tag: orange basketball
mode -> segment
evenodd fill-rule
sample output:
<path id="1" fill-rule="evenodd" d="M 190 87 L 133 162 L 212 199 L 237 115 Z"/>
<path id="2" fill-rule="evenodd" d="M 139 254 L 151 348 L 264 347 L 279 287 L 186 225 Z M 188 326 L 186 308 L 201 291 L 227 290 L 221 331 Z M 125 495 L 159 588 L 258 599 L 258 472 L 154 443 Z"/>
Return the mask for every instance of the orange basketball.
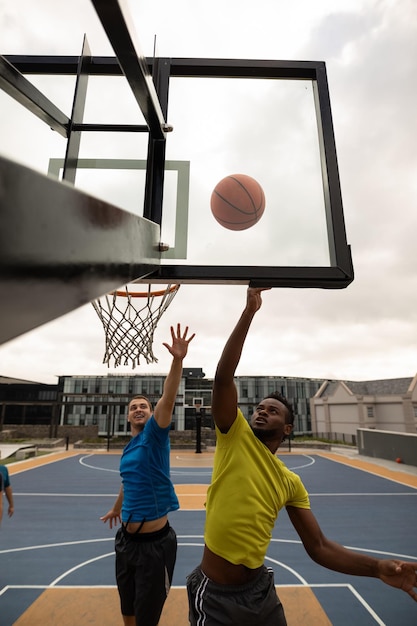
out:
<path id="1" fill-rule="evenodd" d="M 261 218 L 264 212 L 265 206 L 265 197 L 264 192 L 260 184 L 250 176 L 242 174 L 234 174 L 223 178 L 216 186 L 212 193 L 210 203 L 212 213 L 219 224 L 228 229 L 236 231 L 244 230 L 249 228 L 256 224 Z"/>

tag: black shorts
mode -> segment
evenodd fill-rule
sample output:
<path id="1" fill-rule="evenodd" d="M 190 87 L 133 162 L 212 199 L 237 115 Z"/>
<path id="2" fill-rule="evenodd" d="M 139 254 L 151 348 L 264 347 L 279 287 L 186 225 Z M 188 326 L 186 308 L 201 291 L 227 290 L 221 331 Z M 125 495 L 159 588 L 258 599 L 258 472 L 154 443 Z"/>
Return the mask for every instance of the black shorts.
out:
<path id="1" fill-rule="evenodd" d="M 177 540 L 175 532 L 168 522 L 165 527 L 155 533 L 146 533 L 132 534 L 127 532 L 123 526 L 117 531 L 115 543 L 116 559 L 116 577 L 120 600 L 122 614 L 128 616 L 136 616 L 137 624 L 141 626 L 156 626 L 158 622 L 171 585 L 176 558 L 177 548 Z"/>
<path id="2" fill-rule="evenodd" d="M 189 603 L 189 618 L 191 626 L 255 626 L 283 626 L 287 625 L 282 605 L 276 593 L 273 571 L 264 566 L 253 580 L 243 585 L 234 586 L 217 584 L 211 581 L 198 566 L 187 578 L 187 587 Z"/>

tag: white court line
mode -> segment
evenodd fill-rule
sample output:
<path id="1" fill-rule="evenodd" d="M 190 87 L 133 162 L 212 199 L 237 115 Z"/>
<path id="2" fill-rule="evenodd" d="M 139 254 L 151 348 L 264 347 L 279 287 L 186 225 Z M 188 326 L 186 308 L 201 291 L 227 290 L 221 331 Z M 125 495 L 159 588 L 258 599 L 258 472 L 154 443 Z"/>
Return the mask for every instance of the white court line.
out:
<path id="1" fill-rule="evenodd" d="M 7 591 L 11 589 L 40 589 L 44 590 L 48 588 L 46 585 L 5 585 L 0 591 L 0 598 Z"/>
<path id="2" fill-rule="evenodd" d="M 106 558 L 110 556 L 114 557 L 114 551 L 111 552 L 91 559 L 90 559 L 79 564 L 68 570 L 62 574 L 49 584 L 50 588 L 54 587 L 63 579 L 75 571 L 85 566 L 102 559 Z"/>
<path id="3" fill-rule="evenodd" d="M 53 458 L 49 458 L 50 456 L 58 455 L 62 453 L 58 452 L 51 452 L 48 457 L 49 460 L 43 460 L 47 457 L 35 457 L 31 459 L 27 459 L 19 461 L 13 463 L 13 477 L 23 472 L 32 470 L 36 469 L 40 469 L 47 465 L 57 462 L 63 461 L 74 457 L 70 456 L 65 457 Z M 39 459 L 42 458 L 42 464 L 36 466 L 32 466 L 31 463 L 34 459 Z M 73 455 L 76 456 L 76 454 Z M 26 466 L 23 465 L 26 464 Z"/>
<path id="4" fill-rule="evenodd" d="M 30 496 L 39 497 L 57 497 L 61 498 L 70 497 L 84 498 L 82 497 L 93 498 L 102 498 L 100 497 L 115 498 L 118 494 L 115 492 L 108 494 L 69 493 L 70 494 L 58 493 L 41 493 L 29 492 L 31 493 L 23 492 L 14 492 L 14 496 L 19 496 L 32 497 Z"/>
<path id="5" fill-rule="evenodd" d="M 206 496 L 206 491 L 203 491 L 199 493 L 181 493 L 176 495 L 182 496 L 193 497 L 197 497 Z M 185 509 L 188 510 L 190 509 Z M 178 486 L 177 484 L 176 486 Z M 179 486 L 181 486 L 180 484 Z M 200 510 L 202 510 L 201 508 Z"/>
<path id="6" fill-rule="evenodd" d="M 65 542 L 49 544 L 35 545 L 18 548 L 4 549 L 6 550 L 0 550 L 0 554 L 3 554 L 17 552 L 21 552 L 31 550 L 46 549 L 58 547 L 63 547 L 67 546 L 87 544 L 92 543 L 96 543 L 110 541 L 114 541 L 114 536 L 106 538 L 73 541 L 69 542 Z"/>
<path id="7" fill-rule="evenodd" d="M 321 583 L 323 584 L 315 584 L 307 585 L 310 588 L 320 588 L 324 589 L 337 588 L 345 588 L 351 592 L 375 621 L 380 626 L 387 626 L 379 617 L 372 608 L 356 590 L 351 584 L 345 584 L 341 583 L 329 584 Z M 0 596 L 4 594 L 9 590 L 32 590 L 36 589 L 43 590 L 51 589 L 51 586 L 45 585 L 7 585 L 0 590 Z M 81 587 L 78 585 L 60 585 L 54 589 L 115 589 L 117 585 L 86 585 Z M 280 584 L 275 585 L 277 589 L 284 588 L 305 587 L 306 585 L 294 584 L 290 585 L 286 584 L 280 585 Z M 186 589 L 186 585 L 172 585 L 170 589 Z"/>
<path id="8" fill-rule="evenodd" d="M 406 496 L 417 497 L 417 491 L 415 492 L 394 492 L 390 493 L 354 492 L 315 493 L 308 492 L 310 497 L 343 497 L 350 496 L 355 497 L 359 496 L 374 497 L 388 497 L 392 498 L 398 496 Z M 116 497 L 117 493 L 102 494 L 90 493 L 70 493 L 66 494 L 62 493 L 21 492 L 14 492 L 14 496 L 27 497 L 74 497 L 81 498 L 85 497 L 90 498 L 99 498 L 103 497 L 112 498 Z M 198 494 L 179 494 L 192 496 L 205 495 L 204 493 Z M 174 487 L 180 487 L 185 483 L 176 483 Z M 205 483 L 201 483 L 202 487 L 206 485 Z M 197 485 L 199 483 L 192 483 Z"/>
<path id="9" fill-rule="evenodd" d="M 405 560 L 417 560 L 417 556 L 410 555 L 406 554 L 402 554 L 379 550 L 353 546 L 344 545 L 345 548 L 355 551 L 381 555 L 388 556 L 392 558 L 399 558 Z M 294 544 L 302 546 L 302 542 L 299 540 L 288 540 L 284 539 L 272 538 L 270 543 L 281 543 Z"/>
<path id="10" fill-rule="evenodd" d="M 302 465 L 297 465 L 293 467 L 289 467 L 289 466 L 284 460 L 280 458 L 281 461 L 284 462 L 287 467 L 292 471 L 312 466 L 316 463 L 316 459 L 315 459 L 309 455 L 298 455 L 310 460 L 310 462 Z M 275 455 L 279 458 L 279 454 Z"/>
<path id="11" fill-rule="evenodd" d="M 100 467 L 97 467 L 93 465 L 91 465 L 85 462 L 85 458 L 86 459 L 97 456 L 93 454 L 89 454 L 89 455 L 84 456 L 79 459 L 79 464 L 90 469 L 93 469 L 99 471 L 103 471 L 115 473 L 119 473 L 119 469 L 112 469 Z"/>
<path id="12" fill-rule="evenodd" d="M 372 608 L 350 583 L 311 584 L 304 583 L 302 584 L 276 584 L 276 589 L 284 588 L 305 587 L 313 589 L 316 588 L 326 589 L 335 588 L 344 588 L 350 591 L 379 626 L 386 626 L 385 622 L 383 622 Z M 117 585 L 85 585 L 81 587 L 80 585 L 62 585 L 56 586 L 58 579 L 49 585 L 7 585 L 0 590 L 0 597 L 10 590 L 33 590 L 64 589 L 115 589 Z M 170 589 L 186 589 L 186 585 L 173 585 Z M 98 558 L 104 558 L 109 555 L 104 555 Z M 200 544 L 189 544 L 192 545 L 202 545 Z M 66 574 L 70 574 L 69 570 Z"/>
<path id="13" fill-rule="evenodd" d="M 352 585 L 348 585 L 349 589 L 352 593 L 359 601 L 375 620 L 380 626 L 386 626 L 385 622 L 383 622 L 372 608 L 356 590 Z"/>
<path id="14" fill-rule="evenodd" d="M 190 475 L 195 477 L 204 476 L 211 476 L 213 472 L 209 469 L 203 469 L 203 471 L 199 471 L 195 472 L 195 469 L 199 470 L 201 468 L 191 468 L 187 471 L 180 470 L 171 468 L 171 475 L 181 475 L 188 476 Z M 100 471 L 104 471 L 108 472 L 119 473 L 119 469 L 114 469 L 99 467 L 90 464 L 85 461 L 85 459 L 98 456 L 94 454 L 90 454 L 80 458 L 78 462 L 84 467 Z"/>
<path id="15" fill-rule="evenodd" d="M 281 561 L 280 562 L 266 555 L 265 560 L 273 563 L 289 571 L 294 577 L 300 581 L 300 585 L 276 585 L 277 588 L 288 588 L 299 586 L 314 588 L 345 588 L 350 591 L 379 626 L 385 626 L 383 622 L 372 608 L 350 583 L 310 584 L 295 570 Z M 76 589 L 83 588 L 113 588 L 116 586 L 103 585 L 91 586 L 69 585 L 69 586 L 57 584 L 71 574 L 85 566 L 103 559 L 114 556 L 114 551 L 84 561 L 64 572 L 48 585 L 9 585 L 0 590 L 0 596 L 4 594 L 7 590 L 16 589 L 31 589 L 72 588 Z M 66 546 L 100 542 L 105 541 L 113 541 L 113 537 L 106 539 L 83 540 L 75 542 L 68 542 L 56 544 L 47 544 L 40 546 L 35 546 L 18 549 L 4 550 L 0 553 L 15 552 L 24 550 Z M 349 546 L 349 549 L 393 556 L 405 559 L 411 559 L 415 558 L 407 555 L 396 555 L 388 552 L 384 552 L 373 550 L 365 550 Z M 204 543 L 200 541 L 196 542 L 187 542 L 179 541 L 178 545 L 182 547 L 203 547 Z M 272 538 L 271 542 L 280 543 L 291 543 L 301 545 L 301 541 L 293 540 L 284 540 Z M 177 539 L 203 539 L 203 535 L 179 535 Z M 182 589 L 186 586 L 177 586 L 176 588 Z"/>
<path id="16" fill-rule="evenodd" d="M 76 545 L 83 545 L 93 543 L 97 543 L 110 541 L 114 541 L 114 536 L 107 538 L 94 539 L 46 544 L 36 545 L 0 550 L 0 554 L 19 552 L 31 550 L 46 549 L 58 547 L 64 547 Z M 417 560 L 417 556 L 406 554 L 402 554 L 354 546 L 344 546 L 347 548 L 355 551 L 368 553 L 388 556 L 392 558 L 399 558 L 405 560 Z M 293 540 L 276 538 L 272 538 L 270 543 L 282 543 L 298 545 L 302 545 L 301 540 Z M 203 535 L 177 535 L 178 540 L 187 539 L 203 539 Z M 189 545 L 204 546 L 204 543 L 192 544 L 182 543 L 178 545 Z"/>
<path id="17" fill-rule="evenodd" d="M 309 588 L 320 588 L 324 589 L 337 588 L 345 588 L 349 590 L 355 597 L 375 621 L 379 626 L 387 626 L 376 613 L 372 608 L 350 583 L 317 583 L 308 585 Z M 276 587 L 279 588 L 290 588 L 298 585 L 287 585 L 289 584 L 281 585 L 277 584 Z"/>
<path id="18" fill-rule="evenodd" d="M 181 456 L 177 455 L 176 455 L 175 458 L 177 460 L 185 461 L 188 459 Z"/>
<path id="19" fill-rule="evenodd" d="M 190 469 L 185 472 L 186 471 L 176 469 L 171 467 L 171 476 L 174 474 L 181 476 L 199 476 L 197 477 L 204 476 L 211 476 L 213 472 L 212 471 L 205 468 L 194 467 L 190 467 Z"/>
<path id="20" fill-rule="evenodd" d="M 294 569 L 289 566 L 285 565 L 283 562 L 275 560 L 270 557 L 266 556 L 265 560 L 273 563 L 285 569 L 291 573 L 294 577 L 298 579 L 303 586 L 308 586 L 308 582 L 299 574 Z"/>
<path id="21" fill-rule="evenodd" d="M 9 590 L 26 590 L 24 589 L 32 590 L 37 589 L 42 590 L 46 590 L 51 587 L 48 585 L 15 585 L 7 585 L 0 590 L 0 597 Z M 54 587 L 57 589 L 110 589 L 116 589 L 118 585 L 86 585 L 82 587 L 78 585 L 61 585 L 58 587 Z M 173 585 L 171 588 L 175 588 Z"/>
<path id="22" fill-rule="evenodd" d="M 397 496 L 417 496 L 417 491 L 415 492 L 400 492 L 394 493 L 386 492 L 382 493 L 378 492 L 354 492 L 316 493 L 309 493 L 309 497 L 327 497 L 329 496 L 334 497 L 357 496 L 376 497 L 380 496 L 383 497 L 387 497 L 387 496 L 391 498 Z"/>

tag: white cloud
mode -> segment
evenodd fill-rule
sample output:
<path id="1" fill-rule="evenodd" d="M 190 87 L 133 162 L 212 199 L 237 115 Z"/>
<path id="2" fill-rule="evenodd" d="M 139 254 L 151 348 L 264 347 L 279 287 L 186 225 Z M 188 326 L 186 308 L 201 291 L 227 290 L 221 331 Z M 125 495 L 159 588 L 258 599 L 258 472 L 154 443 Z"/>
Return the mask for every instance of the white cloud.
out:
<path id="1" fill-rule="evenodd" d="M 290 3 L 234 1 L 205 4 L 189 0 L 177 2 L 156 1 L 134 5 L 132 15 L 145 53 L 151 55 L 155 33 L 159 55 L 325 60 L 327 67 L 347 229 L 355 270 L 355 281 L 344 291 L 277 289 L 264 294 L 264 306 L 255 318 L 237 374 L 265 374 L 362 379 L 413 376 L 417 370 L 417 255 L 414 236 L 417 231 L 416 195 L 417 77 L 417 10 L 414 0 L 361 0 L 336 3 L 332 0 L 296 1 Z M 101 364 L 105 336 L 90 305 L 0 347 L 1 374 L 50 382 L 59 374 L 106 374 L 108 368 Z M 169 335 L 169 325 L 180 321 L 198 333 L 190 348 L 187 365 L 201 368 L 211 377 L 225 341 L 240 313 L 245 301 L 245 286 L 208 286 L 184 285 L 160 322 L 155 338 L 155 351 L 160 363 L 141 367 L 140 372 L 166 372 L 170 359 L 162 343 Z M 75 0 L 64 21 L 56 3 L 15 0 L 14 4 L 3 2 L 0 21 L 3 54 L 79 54 L 85 20 L 95 27 L 86 31 L 94 54 L 110 54 L 104 37 L 87 0 Z M 132 370 L 120 367 L 116 372 L 126 373 Z M 254 254 L 249 243 L 248 254 Z"/>

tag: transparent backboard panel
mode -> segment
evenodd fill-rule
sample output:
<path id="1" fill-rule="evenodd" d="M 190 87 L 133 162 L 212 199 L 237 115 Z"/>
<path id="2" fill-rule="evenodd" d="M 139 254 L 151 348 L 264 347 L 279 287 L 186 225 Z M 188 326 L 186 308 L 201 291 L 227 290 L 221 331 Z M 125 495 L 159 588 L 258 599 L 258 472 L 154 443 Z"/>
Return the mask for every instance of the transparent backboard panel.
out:
<path id="1" fill-rule="evenodd" d="M 168 121 L 175 129 L 167 138 L 166 160 L 189 164 L 189 193 L 188 206 L 180 205 L 177 209 L 178 176 L 174 170 L 166 174 L 163 211 L 162 239 L 175 248 L 163 256 L 178 259 L 185 265 L 324 266 L 329 265 L 329 256 L 317 125 L 312 82 L 304 80 L 283 80 L 236 78 L 188 78 L 170 78 Z M 245 231 L 232 231 L 221 226 L 214 218 L 210 209 L 210 197 L 215 186 L 225 176 L 238 173 L 249 175 L 261 183 L 266 199 L 266 207 L 260 222 Z M 185 237 L 176 245 L 174 227 L 178 219 Z"/>
<path id="2" fill-rule="evenodd" d="M 136 132 L 92 132 L 81 133 L 80 162 L 76 175 L 75 186 L 92 195 L 138 215 L 142 215 L 144 199 L 148 134 Z M 43 173 L 62 179 L 67 140 L 0 89 L 0 105 L 2 113 L 0 117 L 1 147 L 0 153 L 4 156 Z M 89 76 L 83 124 L 119 124 L 144 125 L 144 118 L 124 77 L 107 77 Z M 67 116 L 71 116 L 75 84 L 75 76 L 48 76 L 28 75 L 27 79 Z M 126 161 L 137 161 L 132 165 Z"/>
<path id="3" fill-rule="evenodd" d="M 312 82 L 307 80 L 282 80 L 238 78 L 174 78 L 170 80 L 168 119 L 174 130 L 167 134 L 163 212 L 161 240 L 171 247 L 162 257 L 162 264 L 242 266 L 329 266 L 329 254 L 317 125 Z M 80 189 L 138 215 L 143 215 L 148 133 L 82 132 L 79 164 L 75 183 Z M 61 178 L 66 146 L 65 140 L 1 91 L 0 96 L 13 109 L 14 131 L 4 128 L 2 153 L 37 169 Z M 218 181 L 228 175 L 237 173 L 246 174 L 256 179 L 265 190 L 266 208 L 261 220 L 254 226 L 244 231 L 232 231 L 219 225 L 210 211 L 211 193 Z M 124 77 L 89 77 L 84 124 L 144 124 L 143 117 Z M 71 112 L 74 77 L 29 76 L 30 81 L 67 114 Z M 13 132 L 31 137 L 30 150 L 23 151 Z"/>
<path id="4" fill-rule="evenodd" d="M 170 78 L 168 121 L 173 127 L 173 132 L 167 134 L 163 211 L 161 240 L 170 246 L 169 251 L 162 254 L 162 264 L 178 262 L 183 265 L 264 266 L 329 266 L 329 255 L 316 114 L 311 81 L 213 78 Z M 146 172 L 147 135 L 142 133 L 86 133 L 82 135 L 76 186 L 122 208 L 142 215 Z M 248 174 L 260 183 L 266 196 L 266 209 L 259 223 L 244 231 L 232 231 L 219 225 L 210 211 L 211 193 L 218 181 L 228 175 L 238 173 Z M 134 101 L 130 110 L 126 104 L 131 99 L 127 85 L 114 77 L 96 79 L 90 77 L 88 101 L 92 111 L 97 110 L 92 103 L 100 101 L 105 83 L 108 92 L 121 94 L 126 89 L 125 108 L 117 117 L 109 104 L 107 118 L 101 109 L 99 121 L 92 113 L 91 121 L 106 123 L 143 123 Z M 87 106 L 85 124 L 90 122 Z"/>
<path id="5" fill-rule="evenodd" d="M 17 102 L 6 93 L 0 90 L 0 151 L 1 155 L 43 173 L 47 173 L 49 161 L 52 155 L 65 155 L 66 139 L 56 132 L 51 130 L 46 124 Z M 67 95 L 73 92 L 75 82 L 73 77 L 57 77 L 56 86 L 53 96 L 48 97 L 55 103 L 53 97 L 58 95 L 63 89 Z M 69 116 L 71 109 L 71 100 L 68 100 L 66 109 L 60 109 Z M 35 77 L 31 77 L 30 82 L 35 85 Z M 43 83 L 41 76 L 38 83 Z"/>
<path id="6" fill-rule="evenodd" d="M 75 185 L 82 190 L 135 214 L 142 215 L 144 198 L 148 139 L 148 133 L 96 132 L 82 132 L 79 155 L 80 161 L 76 176 Z M 145 121 L 138 105 L 124 76 L 116 77 L 89 76 L 83 124 L 145 125 Z"/>

